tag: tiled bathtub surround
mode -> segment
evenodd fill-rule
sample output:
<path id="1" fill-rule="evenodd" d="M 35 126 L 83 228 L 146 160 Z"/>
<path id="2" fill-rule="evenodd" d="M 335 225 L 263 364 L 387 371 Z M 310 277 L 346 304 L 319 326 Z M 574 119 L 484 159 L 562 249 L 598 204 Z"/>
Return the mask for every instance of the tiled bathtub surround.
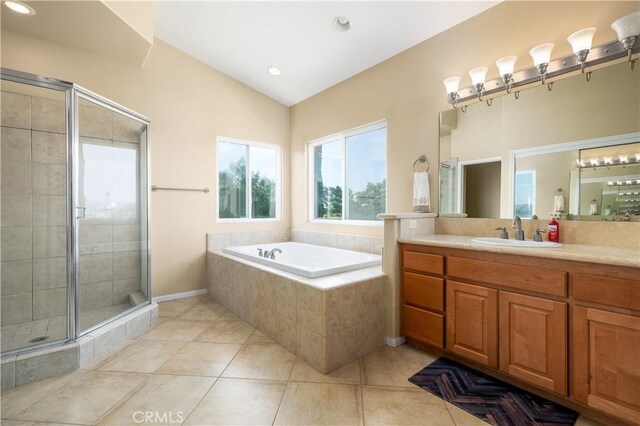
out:
<path id="1" fill-rule="evenodd" d="M 384 343 L 384 307 L 385 277 L 378 267 L 313 279 L 300 277 L 224 254 L 220 251 L 208 252 L 207 270 L 209 294 L 234 313 L 295 354 L 321 373 L 326 374 L 370 352 Z"/>
<path id="2" fill-rule="evenodd" d="M 260 231 L 250 232 L 228 233 L 211 233 L 207 234 L 207 250 L 213 250 L 222 249 L 228 247 L 257 244 L 264 244 L 271 243 L 288 242 L 290 235 L 289 230 L 277 230 L 273 231 Z"/>
<path id="3" fill-rule="evenodd" d="M 329 247 L 356 251 L 381 255 L 384 239 L 379 237 L 361 236 L 346 234 L 331 233 L 292 229 L 290 232 L 291 241 Z"/>
<path id="4" fill-rule="evenodd" d="M 615 222 L 575 221 L 561 220 L 560 225 L 560 242 L 566 244 L 575 244 L 614 247 L 627 249 L 640 250 L 640 222 Z M 435 234 L 472 236 L 477 237 L 497 237 L 499 233 L 493 229 L 499 226 L 507 228 L 512 239 L 513 237 L 512 220 L 506 219 L 437 218 L 435 222 Z M 522 223 L 526 238 L 531 239 L 536 228 L 547 230 L 548 220 L 523 220 Z"/>

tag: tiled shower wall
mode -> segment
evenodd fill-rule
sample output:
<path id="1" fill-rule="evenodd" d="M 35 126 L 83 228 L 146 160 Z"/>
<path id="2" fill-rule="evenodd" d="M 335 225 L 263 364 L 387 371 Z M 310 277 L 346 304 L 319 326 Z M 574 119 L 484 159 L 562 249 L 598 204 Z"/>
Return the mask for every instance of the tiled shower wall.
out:
<path id="1" fill-rule="evenodd" d="M 2 114 L 1 141 L 2 215 L 1 257 L 2 261 L 1 303 L 3 327 L 27 322 L 59 317 L 59 332 L 63 333 L 66 302 L 66 147 L 64 102 L 12 93 L 3 91 L 1 95 Z"/>
<path id="2" fill-rule="evenodd" d="M 2 293 L 1 298 L 3 337 L 5 342 L 5 327 L 54 318 L 63 333 L 66 313 L 66 224 L 67 162 L 64 101 L 2 91 L 1 99 L 2 113 L 1 142 L 2 208 L 1 227 Z M 120 215 L 115 208 L 108 216 L 80 220 L 80 280 L 81 330 L 94 325 L 109 317 L 130 307 L 129 294 L 141 291 L 141 263 L 140 228 L 138 218 L 126 214 Z M 80 143 L 139 150 L 140 129 L 135 123 L 110 111 L 85 105 L 80 107 Z M 100 179 L 110 179 L 118 185 L 118 170 L 111 163 Z"/>

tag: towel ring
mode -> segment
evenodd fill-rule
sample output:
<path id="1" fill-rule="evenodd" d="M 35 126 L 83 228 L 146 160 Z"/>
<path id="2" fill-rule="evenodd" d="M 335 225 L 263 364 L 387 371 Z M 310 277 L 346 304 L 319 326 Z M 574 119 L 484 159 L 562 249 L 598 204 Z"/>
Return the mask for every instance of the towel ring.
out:
<path id="1" fill-rule="evenodd" d="M 429 163 L 427 159 L 426 155 L 421 155 L 413 164 L 413 171 L 416 172 L 416 165 L 419 163 L 425 163 L 426 161 L 427 167 L 425 171 L 426 172 L 428 172 L 430 167 Z"/>

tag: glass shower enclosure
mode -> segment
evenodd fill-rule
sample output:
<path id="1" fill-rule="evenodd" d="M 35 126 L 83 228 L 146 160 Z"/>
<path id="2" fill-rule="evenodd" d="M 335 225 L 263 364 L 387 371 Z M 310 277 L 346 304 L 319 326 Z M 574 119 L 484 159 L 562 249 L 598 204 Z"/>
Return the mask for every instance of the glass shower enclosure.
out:
<path id="1" fill-rule="evenodd" d="M 149 119 L 72 83 L 2 68 L 0 81 L 1 127 L 0 258 L 1 262 L 0 309 L 1 351 L 3 355 L 74 340 L 150 302 L 150 267 L 148 231 L 147 152 Z"/>

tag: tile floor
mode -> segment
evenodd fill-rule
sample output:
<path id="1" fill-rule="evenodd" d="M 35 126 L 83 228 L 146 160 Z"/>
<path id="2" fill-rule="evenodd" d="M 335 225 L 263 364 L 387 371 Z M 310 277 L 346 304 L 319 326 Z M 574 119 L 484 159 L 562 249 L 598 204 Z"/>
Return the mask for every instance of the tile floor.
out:
<path id="1" fill-rule="evenodd" d="M 153 329 L 131 342 L 117 353 L 73 373 L 36 382 L 2 392 L 0 411 L 3 426 L 41 424 L 75 424 L 124 425 L 128 424 L 247 425 L 269 424 L 340 425 L 484 425 L 482 421 L 409 383 L 406 379 L 436 358 L 405 345 L 397 348 L 384 347 L 324 377 L 269 338 L 205 296 L 160 303 L 159 320 Z M 588 419 L 580 418 L 578 426 L 597 425 Z"/>

